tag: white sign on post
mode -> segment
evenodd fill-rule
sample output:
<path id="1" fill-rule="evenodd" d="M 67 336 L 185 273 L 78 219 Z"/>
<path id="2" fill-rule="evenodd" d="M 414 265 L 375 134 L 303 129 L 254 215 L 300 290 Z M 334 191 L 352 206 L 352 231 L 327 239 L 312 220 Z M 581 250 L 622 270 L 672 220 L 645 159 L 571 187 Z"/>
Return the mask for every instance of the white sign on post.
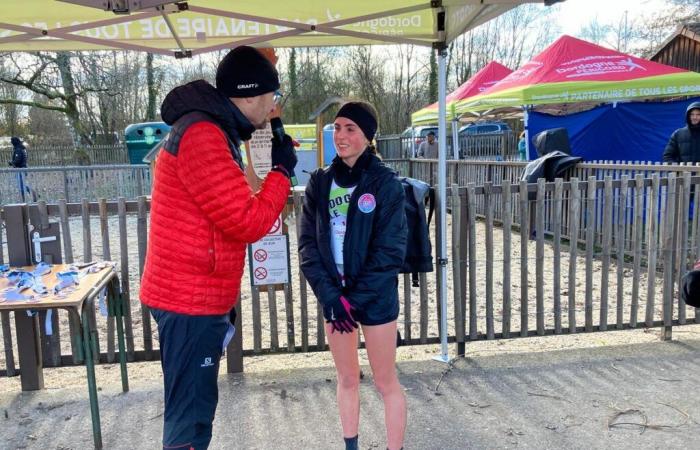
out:
<path id="1" fill-rule="evenodd" d="M 264 178 L 271 169 L 271 153 L 272 143 L 271 145 L 272 133 L 269 123 L 265 129 L 258 130 L 253 133 L 252 137 L 249 141 L 250 157 L 254 172 L 260 179 Z"/>
<path id="2" fill-rule="evenodd" d="M 288 271 L 287 236 L 281 235 L 267 235 L 260 240 L 252 244 L 250 253 L 251 269 L 251 278 L 255 286 L 275 284 L 285 284 L 289 282 Z"/>

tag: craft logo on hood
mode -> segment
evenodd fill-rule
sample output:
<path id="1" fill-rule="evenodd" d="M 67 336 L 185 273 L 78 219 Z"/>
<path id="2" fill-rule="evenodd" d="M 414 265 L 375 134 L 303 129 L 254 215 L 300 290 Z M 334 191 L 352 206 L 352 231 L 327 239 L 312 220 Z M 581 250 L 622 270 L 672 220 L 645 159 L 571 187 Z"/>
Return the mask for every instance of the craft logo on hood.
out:
<path id="1" fill-rule="evenodd" d="M 637 70 L 646 71 L 644 67 L 634 62 L 631 57 L 621 56 L 590 56 L 588 57 L 566 62 L 556 69 L 556 73 L 565 75 L 565 78 L 575 78 L 596 75 L 600 75 L 618 73 L 625 73 L 632 72 Z"/>

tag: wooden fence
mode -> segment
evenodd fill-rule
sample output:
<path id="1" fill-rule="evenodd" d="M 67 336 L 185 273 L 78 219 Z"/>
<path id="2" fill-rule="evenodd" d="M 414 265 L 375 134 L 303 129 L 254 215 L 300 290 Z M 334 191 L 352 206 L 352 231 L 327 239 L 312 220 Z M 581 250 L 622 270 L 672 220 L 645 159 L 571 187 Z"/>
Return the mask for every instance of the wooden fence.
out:
<path id="1" fill-rule="evenodd" d="M 18 203 L 23 201 L 20 188 L 20 176 L 25 190 L 24 201 L 31 203 L 42 200 L 48 203 L 54 203 L 64 199 L 67 203 L 80 201 L 84 198 L 90 201 L 96 201 L 101 198 L 115 200 L 120 197 L 135 199 L 139 196 L 151 194 L 151 171 L 148 165 L 127 165 L 77 166 L 70 166 L 55 168 L 0 169 L 0 204 Z"/>
<path id="2" fill-rule="evenodd" d="M 690 216 L 692 194 L 700 180 L 687 174 L 679 180 L 674 173 L 663 179 L 656 174 L 650 180 L 642 178 L 598 181 L 593 178 L 583 182 L 574 177 L 568 182 L 512 184 L 473 186 L 452 189 L 452 238 L 464 243 L 451 253 L 461 264 L 453 264 L 454 279 L 463 279 L 464 285 L 455 287 L 454 303 L 458 342 L 480 338 L 485 327 L 485 338 L 600 331 L 638 327 L 642 323 L 646 327 L 686 323 L 688 310 L 677 295 L 680 278 L 700 255 L 697 217 Z M 563 224 L 568 218 L 574 235 L 578 235 L 577 225 L 583 222 L 584 240 L 569 240 L 564 234 Z M 592 223 L 603 223 L 603 243 L 597 244 Z M 635 250 L 630 254 L 623 249 L 630 228 Z M 476 200 L 483 200 L 484 217 L 477 215 Z M 504 212 L 502 220 L 495 219 L 495 209 L 499 204 Z M 692 312 L 695 323 L 700 323 L 700 310 Z M 604 199 L 604 207 L 596 209 L 596 198 Z M 549 215 L 553 225 L 547 230 L 544 219 Z M 520 215 L 511 214 L 518 208 Z M 500 333 L 495 325 L 500 321 Z"/>
<path id="3" fill-rule="evenodd" d="M 128 153 L 125 145 L 102 145 L 75 147 L 71 146 L 48 146 L 43 145 L 29 147 L 27 151 L 29 167 L 46 166 L 98 165 L 113 164 L 125 164 L 129 163 Z M 12 157 L 13 147 L 0 147 L 0 161 L 10 161 Z"/>
<path id="4" fill-rule="evenodd" d="M 681 275 L 700 254 L 700 234 L 696 214 L 688 214 L 697 202 L 692 194 L 700 180 L 688 173 L 679 178 L 672 173 L 665 177 L 611 179 L 546 183 L 531 184 L 513 183 L 455 186 L 449 192 L 450 213 L 447 228 L 450 269 L 448 273 L 448 334 L 453 342 L 535 335 L 598 331 L 639 327 L 666 326 L 700 320 L 699 311 L 689 311 L 675 295 Z M 134 201 L 109 201 L 31 205 L 44 221 L 52 220 L 61 223 L 64 262 L 110 259 L 118 262 L 123 292 L 127 300 L 126 339 L 129 360 L 147 360 L 159 358 L 149 312 L 138 302 L 139 282 L 145 256 L 149 208 L 148 198 L 140 197 Z M 244 277 L 240 308 L 244 355 L 281 352 L 316 351 L 326 349 L 322 315 L 299 269 L 295 225 L 289 226 L 291 281 L 284 291 L 252 289 L 248 273 Z M 401 303 L 400 328 L 408 344 L 438 343 L 439 323 L 438 289 L 435 273 L 420 274 L 420 287 L 412 287 L 409 275 L 401 276 L 399 288 Z M 54 336 L 43 340 L 45 366 L 79 363 L 68 335 L 71 325 L 66 314 L 53 314 Z M 107 349 L 100 360 L 113 361 L 114 324 L 98 314 L 93 319 L 100 329 L 97 351 Z M 15 372 L 12 324 L 8 313 L 1 316 L 6 374 Z M 568 240 L 563 224 L 571 223 L 570 233 L 578 236 L 581 222 L 585 240 Z M 302 193 L 296 193 L 291 206 L 292 216 L 298 220 Z M 603 242 L 596 244 L 594 230 L 589 224 L 602 222 Z M 621 245 L 628 237 L 635 245 L 630 254 Z M 596 208 L 595 199 L 603 199 L 603 208 Z M 545 217 L 551 217 L 551 227 L 545 228 Z M 478 213 L 477 202 L 482 204 L 483 214 Z"/>

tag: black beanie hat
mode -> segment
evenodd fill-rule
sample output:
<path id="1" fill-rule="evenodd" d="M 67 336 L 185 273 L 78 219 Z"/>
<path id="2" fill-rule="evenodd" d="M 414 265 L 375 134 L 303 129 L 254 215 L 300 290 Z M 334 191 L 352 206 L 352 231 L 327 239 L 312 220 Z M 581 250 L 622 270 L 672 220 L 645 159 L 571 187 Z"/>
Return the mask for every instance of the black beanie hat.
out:
<path id="1" fill-rule="evenodd" d="M 280 86 L 278 73 L 274 66 L 267 58 L 254 48 L 247 46 L 241 46 L 233 49 L 222 59 L 218 66 L 216 76 L 216 88 L 226 96 L 235 98 L 246 97 L 253 97 L 278 90 Z"/>
<path id="2" fill-rule="evenodd" d="M 369 141 L 373 141 L 377 128 L 377 120 L 374 111 L 371 110 L 371 106 L 363 102 L 346 102 L 340 109 L 336 115 L 336 118 L 343 117 L 351 120 L 356 123 L 363 132 L 365 136 Z"/>
<path id="3" fill-rule="evenodd" d="M 700 307 L 700 270 L 691 270 L 684 275 L 681 284 L 681 296 L 685 303 L 688 305 L 696 307 Z"/>

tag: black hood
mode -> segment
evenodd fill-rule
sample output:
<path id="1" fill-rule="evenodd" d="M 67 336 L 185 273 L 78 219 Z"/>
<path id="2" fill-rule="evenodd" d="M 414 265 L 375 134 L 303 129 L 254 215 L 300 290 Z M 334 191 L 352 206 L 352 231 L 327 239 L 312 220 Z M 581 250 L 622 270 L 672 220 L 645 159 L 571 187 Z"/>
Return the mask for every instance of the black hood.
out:
<path id="1" fill-rule="evenodd" d="M 334 158 L 331 165 L 334 171 L 334 177 L 339 185 L 346 187 L 354 185 L 358 183 L 362 172 L 366 170 L 371 164 L 379 159 L 366 149 L 358 158 L 352 168 L 346 165 L 344 161 L 337 155 Z"/>
<path id="2" fill-rule="evenodd" d="M 14 147 L 25 148 L 20 138 L 16 137 L 12 136 L 14 137 L 11 137 L 11 143 L 13 146 Z"/>
<path id="3" fill-rule="evenodd" d="M 246 141 L 250 139 L 255 128 L 250 122 L 232 102 L 211 85 L 203 80 L 196 80 L 181 86 L 176 87 L 167 94 L 161 106 L 161 116 L 164 122 L 171 126 L 181 117 L 190 112 L 199 111 L 205 113 L 214 119 L 236 144 L 240 144 L 241 140 Z"/>
<path id="4" fill-rule="evenodd" d="M 692 102 L 688 107 L 686 111 L 686 122 L 689 129 L 695 131 L 699 131 L 700 129 L 700 124 L 699 124 L 695 126 L 691 125 L 690 118 L 690 111 L 696 109 L 700 111 L 700 102 Z"/>

